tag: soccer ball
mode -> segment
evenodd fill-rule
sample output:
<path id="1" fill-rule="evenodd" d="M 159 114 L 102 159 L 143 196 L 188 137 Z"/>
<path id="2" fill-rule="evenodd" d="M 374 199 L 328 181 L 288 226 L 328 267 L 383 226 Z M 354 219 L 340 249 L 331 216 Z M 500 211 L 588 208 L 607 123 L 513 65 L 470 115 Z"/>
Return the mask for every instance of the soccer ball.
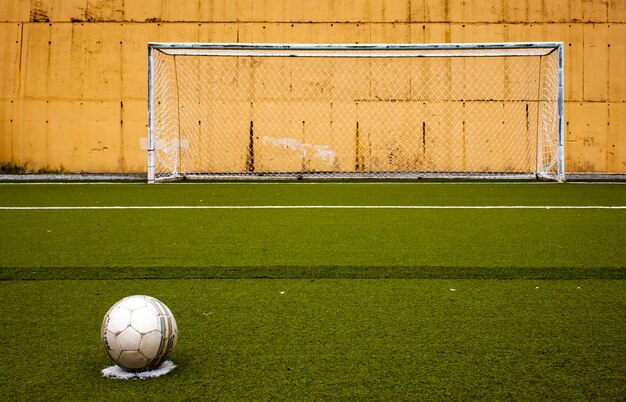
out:
<path id="1" fill-rule="evenodd" d="M 113 305 L 105 315 L 103 321 L 101 329 L 101 337 L 106 350 L 111 359 L 124 370 L 131 372 L 137 372 L 151 370 L 160 366 L 177 344 L 178 331 L 175 319 L 168 307 L 156 298 L 143 295 L 135 295 L 124 298 Z"/>

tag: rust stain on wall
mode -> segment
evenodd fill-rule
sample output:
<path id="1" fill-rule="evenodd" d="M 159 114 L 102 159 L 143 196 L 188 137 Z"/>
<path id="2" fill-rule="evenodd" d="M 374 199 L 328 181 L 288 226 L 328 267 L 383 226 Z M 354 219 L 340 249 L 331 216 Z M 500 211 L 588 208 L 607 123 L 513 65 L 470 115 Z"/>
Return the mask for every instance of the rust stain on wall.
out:
<path id="1" fill-rule="evenodd" d="M 96 0 L 92 1 L 88 1 L 87 5 L 83 12 L 84 16 L 84 21 L 91 22 L 96 22 L 117 21 L 124 20 L 124 13 L 123 0 Z"/>
<path id="2" fill-rule="evenodd" d="M 44 6 L 44 2 L 41 0 L 31 0 L 30 17 L 30 22 L 49 22 L 50 20 L 49 16 L 48 11 Z"/>

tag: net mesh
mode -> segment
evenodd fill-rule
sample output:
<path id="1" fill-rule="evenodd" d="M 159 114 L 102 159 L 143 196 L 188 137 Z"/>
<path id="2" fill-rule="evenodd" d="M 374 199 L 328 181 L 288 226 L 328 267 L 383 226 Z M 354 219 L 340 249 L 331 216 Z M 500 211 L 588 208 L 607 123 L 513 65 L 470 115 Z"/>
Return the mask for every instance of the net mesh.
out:
<path id="1" fill-rule="evenodd" d="M 375 177 L 474 177 L 489 178 L 531 176 L 555 178 L 558 173 L 557 155 L 559 143 L 558 52 L 479 56 L 469 53 L 433 56 L 416 51 L 368 56 L 367 52 L 332 55 L 305 52 L 298 57 L 280 54 L 265 55 L 261 52 L 241 54 L 163 52 L 156 50 L 153 54 L 152 74 L 151 129 L 156 179 L 183 177 Z"/>

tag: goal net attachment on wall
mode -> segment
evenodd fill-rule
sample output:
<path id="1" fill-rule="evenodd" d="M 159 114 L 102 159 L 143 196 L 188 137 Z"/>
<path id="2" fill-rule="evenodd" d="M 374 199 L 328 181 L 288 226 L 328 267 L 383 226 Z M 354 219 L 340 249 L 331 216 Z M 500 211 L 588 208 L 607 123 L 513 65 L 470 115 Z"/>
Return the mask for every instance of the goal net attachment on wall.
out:
<path id="1" fill-rule="evenodd" d="M 332 45 L 166 43 L 148 43 L 149 110 L 148 181 L 183 178 L 545 178 L 560 181 L 564 179 L 563 124 L 563 43 Z"/>

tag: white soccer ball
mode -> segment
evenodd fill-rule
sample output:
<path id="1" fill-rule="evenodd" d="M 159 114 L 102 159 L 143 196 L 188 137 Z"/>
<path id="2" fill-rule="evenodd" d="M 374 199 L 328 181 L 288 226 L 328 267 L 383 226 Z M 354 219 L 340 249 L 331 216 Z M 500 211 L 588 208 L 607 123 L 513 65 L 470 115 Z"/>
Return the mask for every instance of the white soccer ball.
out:
<path id="1" fill-rule="evenodd" d="M 113 305 L 105 315 L 103 321 L 101 329 L 101 337 L 106 350 L 113 361 L 124 370 L 132 372 L 151 370 L 160 366 L 177 344 L 178 330 L 175 319 L 168 307 L 156 298 L 143 295 L 136 295 L 124 298 Z"/>

